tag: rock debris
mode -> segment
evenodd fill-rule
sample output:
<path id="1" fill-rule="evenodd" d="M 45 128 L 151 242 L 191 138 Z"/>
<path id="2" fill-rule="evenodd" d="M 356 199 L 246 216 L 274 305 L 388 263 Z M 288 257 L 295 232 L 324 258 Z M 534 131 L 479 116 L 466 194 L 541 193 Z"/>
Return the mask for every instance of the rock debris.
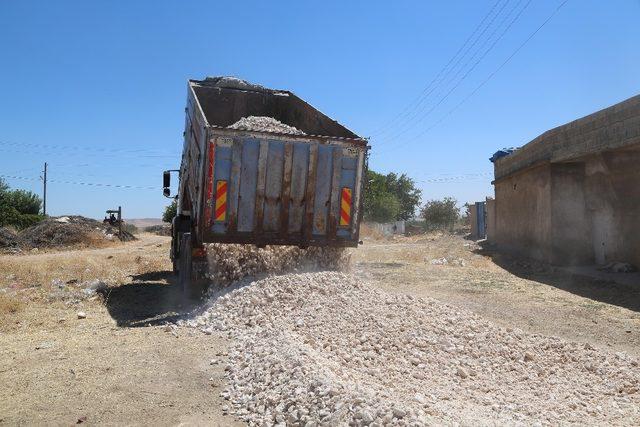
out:
<path id="1" fill-rule="evenodd" d="M 228 385 L 221 395 L 228 400 L 226 411 L 253 425 L 368 425 L 493 424 L 526 425 L 602 424 L 637 425 L 640 421 L 640 376 L 638 361 L 623 353 L 611 354 L 586 345 L 497 326 L 469 312 L 434 300 L 382 292 L 351 275 L 335 272 L 314 272 L 270 276 L 212 299 L 210 307 L 201 314 L 182 323 L 209 333 L 227 333 L 234 342 L 226 370 Z"/>
<path id="2" fill-rule="evenodd" d="M 264 116 L 250 116 L 248 117 L 244 117 L 228 127 L 228 128 L 233 129 L 251 131 L 267 132 L 300 135 L 304 135 L 306 133 L 296 128 L 285 124 L 273 118 Z"/>
<path id="3" fill-rule="evenodd" d="M 310 247 L 304 250 L 294 246 L 267 246 L 263 248 L 259 248 L 254 245 L 230 244 L 208 244 L 207 249 L 209 272 L 208 276 L 217 286 L 225 286 L 248 276 L 254 276 L 260 274 L 293 271 L 305 271 L 323 269 L 327 269 L 343 271 L 348 270 L 350 266 L 350 253 L 343 248 L 323 247 Z"/>

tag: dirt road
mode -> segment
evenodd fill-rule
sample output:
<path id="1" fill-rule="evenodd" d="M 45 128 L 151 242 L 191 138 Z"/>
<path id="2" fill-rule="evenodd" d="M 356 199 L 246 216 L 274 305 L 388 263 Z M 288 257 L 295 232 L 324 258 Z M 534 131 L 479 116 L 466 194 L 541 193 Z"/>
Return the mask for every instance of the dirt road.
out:
<path id="1" fill-rule="evenodd" d="M 392 292 L 432 297 L 470 310 L 505 327 L 518 327 L 528 332 L 561 337 L 570 341 L 585 342 L 615 351 L 625 351 L 640 358 L 640 286 L 619 285 L 612 281 L 615 275 L 608 281 L 570 274 L 535 262 L 511 259 L 480 247 L 458 236 L 434 235 L 428 237 L 402 238 L 396 243 L 367 242 L 353 255 L 354 269 L 382 289 Z M 445 265 L 440 264 L 443 258 L 447 260 Z"/>
<path id="2" fill-rule="evenodd" d="M 1 313 L 0 348 L 0 424 L 70 425 L 80 421 L 90 424 L 166 425 L 188 424 L 229 425 L 234 421 L 222 415 L 222 402 L 218 395 L 223 381 L 224 363 L 210 364 L 209 354 L 222 354 L 217 358 L 224 361 L 227 345 L 224 340 L 189 331 L 166 328 L 161 325 L 189 307 L 176 306 L 175 289 L 169 282 L 168 238 L 145 235 L 140 240 L 109 248 L 40 254 L 0 256 L 0 267 L 5 305 L 9 297 L 22 303 L 16 313 Z M 122 284 L 106 293 L 106 302 L 97 296 L 81 299 L 70 298 L 50 282 L 59 279 L 71 286 L 93 277 Z M 86 314 L 85 320 L 77 318 L 80 311 Z"/>
<path id="3" fill-rule="evenodd" d="M 227 425 L 238 422 L 222 413 L 226 402 L 218 396 L 225 384 L 224 371 L 229 343 L 225 339 L 186 328 L 165 327 L 165 323 L 194 308 L 178 306 L 169 271 L 168 238 L 143 235 L 139 241 L 104 249 L 0 256 L 0 396 L 0 423 L 69 425 L 77 422 L 144 425 L 208 424 Z M 431 297 L 466 308 L 500 325 L 591 344 L 611 352 L 624 351 L 639 357 L 640 331 L 640 298 L 638 290 L 573 276 L 530 263 L 503 259 L 457 236 L 434 235 L 391 242 L 368 241 L 353 254 L 354 270 L 381 289 L 391 292 Z M 103 297 L 78 292 L 78 287 L 94 279 L 102 279 L 110 285 Z M 77 318 L 80 311 L 86 313 L 86 319 Z"/>

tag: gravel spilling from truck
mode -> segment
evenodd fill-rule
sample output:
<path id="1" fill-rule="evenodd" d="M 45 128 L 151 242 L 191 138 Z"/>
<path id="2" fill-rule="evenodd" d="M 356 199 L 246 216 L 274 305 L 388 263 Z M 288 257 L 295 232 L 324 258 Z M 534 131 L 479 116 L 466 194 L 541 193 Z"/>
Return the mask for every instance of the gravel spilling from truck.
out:
<path id="1" fill-rule="evenodd" d="M 259 248 L 254 245 L 232 244 L 208 244 L 207 249 L 209 272 L 208 277 L 216 286 L 225 286 L 246 277 L 266 273 L 280 273 L 290 271 L 304 271 L 326 269 L 341 271 L 347 271 L 350 267 L 350 253 L 343 248 L 327 247 L 311 247 L 304 249 L 293 246 L 268 246 L 264 248 Z"/>
<path id="2" fill-rule="evenodd" d="M 304 135 L 306 133 L 296 128 L 285 124 L 271 117 L 261 116 L 250 116 L 248 117 L 244 117 L 227 127 L 231 129 L 251 131 L 269 132 L 276 133 L 298 135 Z"/>
<path id="3" fill-rule="evenodd" d="M 228 387 L 221 393 L 229 401 L 227 411 L 252 425 L 315 425 L 417 425 L 450 423 L 495 424 L 604 424 L 637 425 L 640 421 L 640 374 L 637 361 L 623 353 L 610 354 L 590 346 L 499 327 L 471 313 L 434 300 L 386 293 L 375 289 L 353 276 L 335 272 L 318 272 L 267 277 L 212 300 L 212 305 L 201 315 L 184 323 L 208 333 L 227 333 L 235 343 L 227 368 Z"/>

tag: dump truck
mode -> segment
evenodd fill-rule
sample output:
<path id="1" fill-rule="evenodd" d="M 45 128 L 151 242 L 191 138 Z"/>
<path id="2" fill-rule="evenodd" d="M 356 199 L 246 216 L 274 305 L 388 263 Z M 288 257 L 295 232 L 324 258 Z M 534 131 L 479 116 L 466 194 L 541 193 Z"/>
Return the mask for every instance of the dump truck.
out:
<path id="1" fill-rule="evenodd" d="M 188 80 L 183 152 L 180 169 L 163 173 L 164 196 L 170 197 L 171 173 L 178 171 L 177 214 L 172 223 L 172 241 L 170 253 L 174 270 L 185 294 L 198 293 L 195 285 L 207 270 L 205 243 L 269 245 L 356 247 L 359 243 L 359 227 L 362 216 L 364 183 L 367 161 L 368 141 L 327 116 L 291 92 L 271 89 L 230 77 L 210 77 L 205 80 Z"/>

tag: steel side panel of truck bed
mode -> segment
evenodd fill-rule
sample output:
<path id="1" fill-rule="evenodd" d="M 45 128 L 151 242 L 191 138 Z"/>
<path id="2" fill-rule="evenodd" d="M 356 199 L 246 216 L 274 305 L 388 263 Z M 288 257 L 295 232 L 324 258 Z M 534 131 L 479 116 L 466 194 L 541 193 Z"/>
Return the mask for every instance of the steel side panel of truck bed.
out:
<path id="1" fill-rule="evenodd" d="M 216 129 L 212 128 L 209 133 L 207 157 L 213 167 L 208 167 L 204 185 L 207 197 L 205 202 L 202 228 L 205 242 L 268 244 L 286 244 L 304 246 L 358 246 L 362 183 L 366 146 L 346 140 L 317 140 L 296 136 Z"/>

